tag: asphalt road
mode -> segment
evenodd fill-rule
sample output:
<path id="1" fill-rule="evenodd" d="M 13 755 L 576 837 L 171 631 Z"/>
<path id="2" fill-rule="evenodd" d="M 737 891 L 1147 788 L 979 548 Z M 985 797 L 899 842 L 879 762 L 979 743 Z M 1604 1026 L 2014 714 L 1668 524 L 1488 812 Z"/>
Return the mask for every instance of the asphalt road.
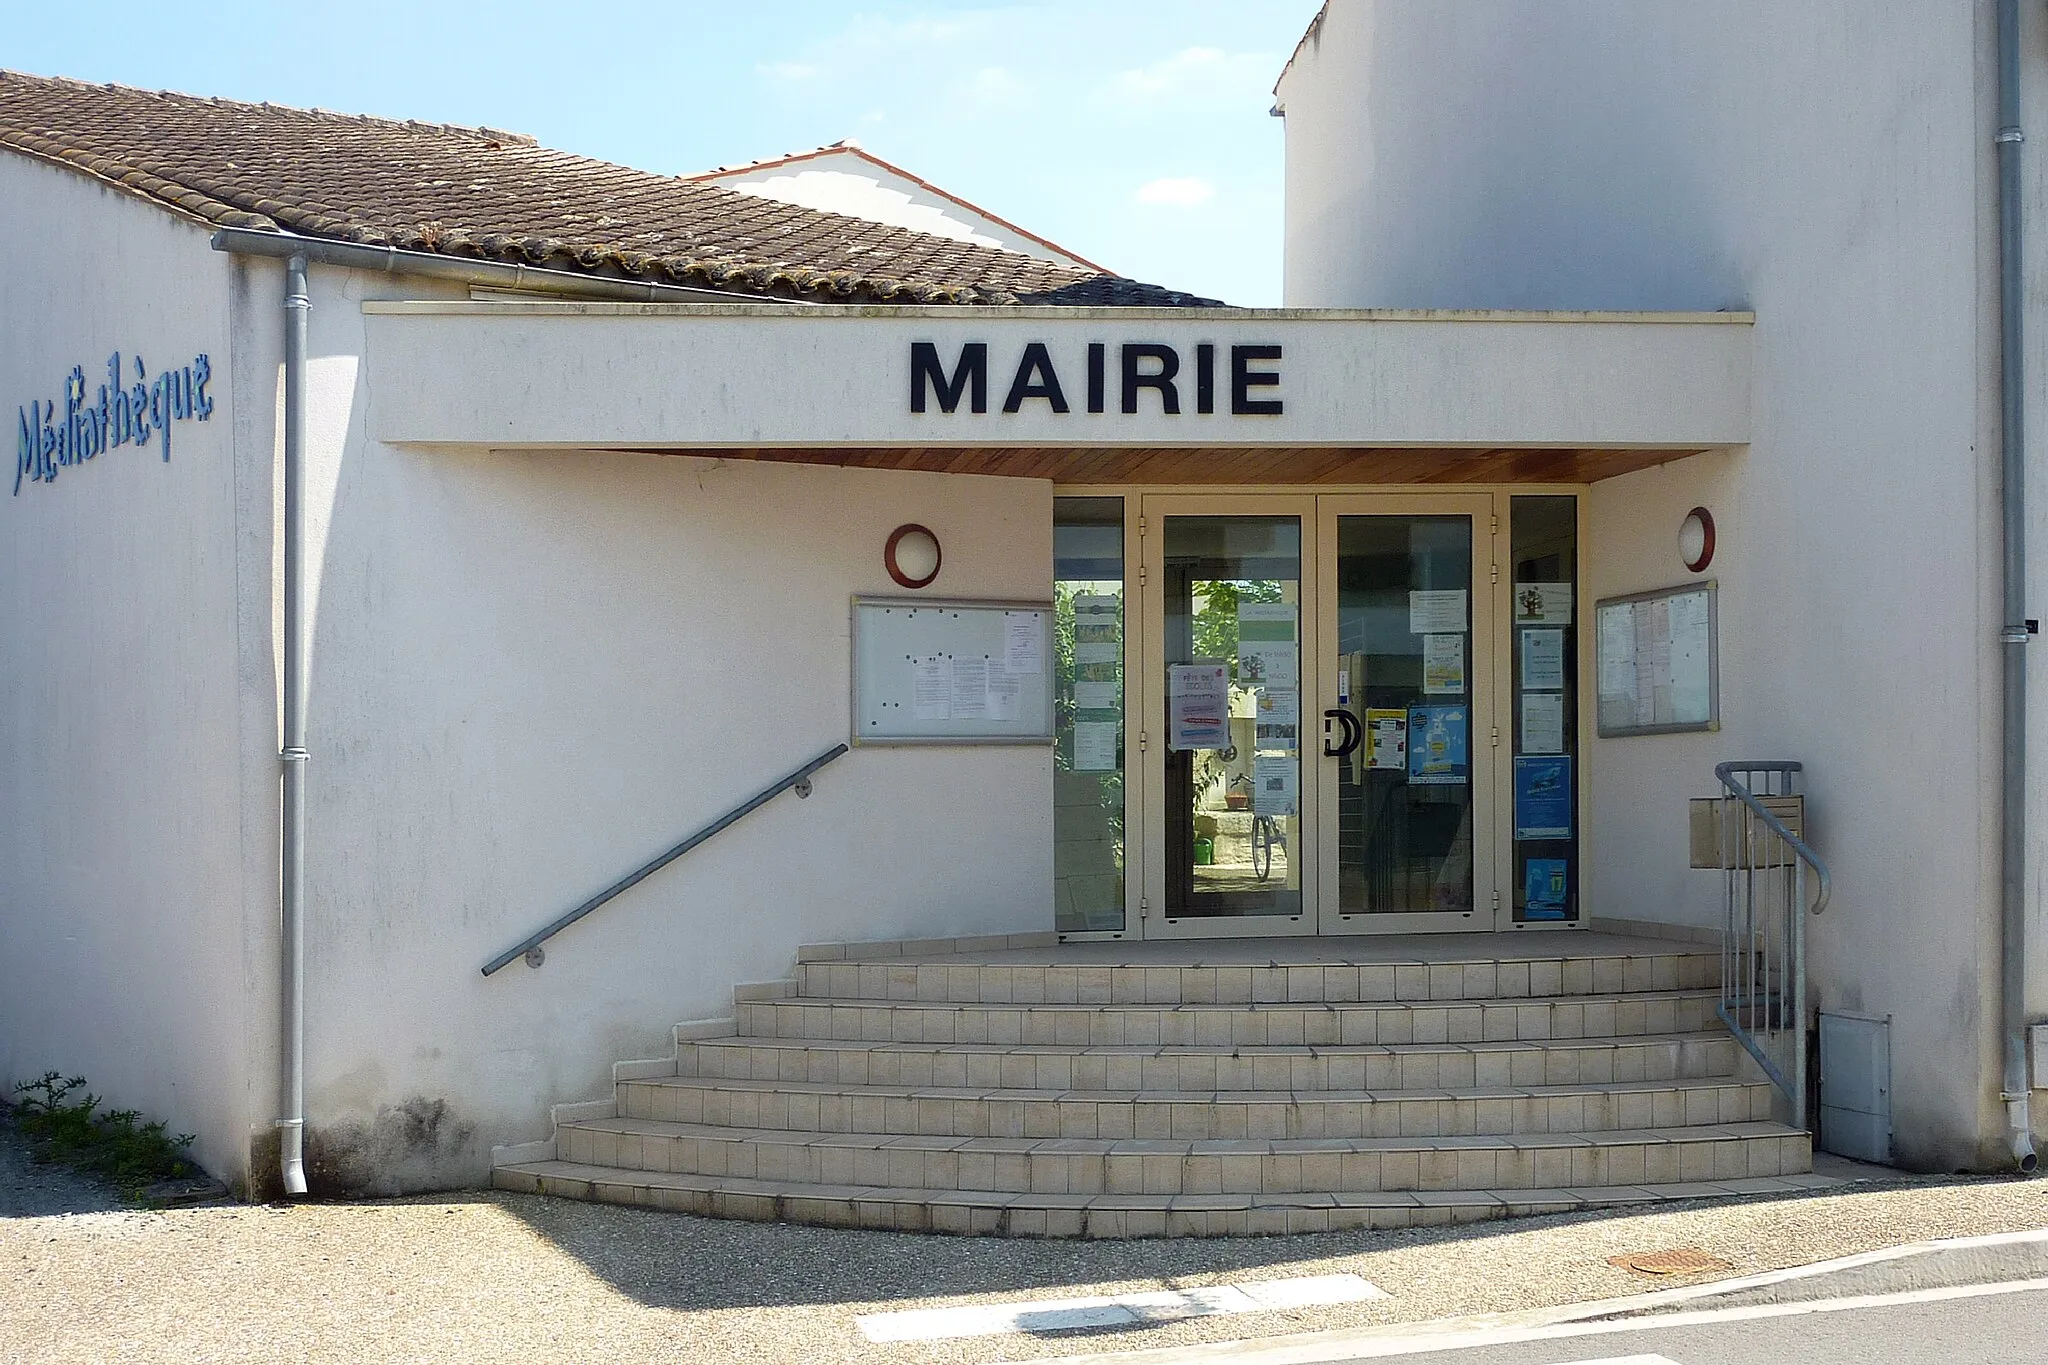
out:
<path id="1" fill-rule="evenodd" d="M 2048 1360 L 2048 1286 L 2015 1291 L 2006 1286 L 1988 1286 L 1959 1291 L 1939 1291 L 1773 1308 L 1741 1309 L 1686 1315 L 1683 1320 L 1636 1319 L 1588 1333 L 1584 1327 L 1545 1329 L 1543 1338 L 1451 1350 L 1344 1357 L 1348 1360 L 1398 1360 L 1401 1365 L 1781 1365 L 2039 1365 Z"/>

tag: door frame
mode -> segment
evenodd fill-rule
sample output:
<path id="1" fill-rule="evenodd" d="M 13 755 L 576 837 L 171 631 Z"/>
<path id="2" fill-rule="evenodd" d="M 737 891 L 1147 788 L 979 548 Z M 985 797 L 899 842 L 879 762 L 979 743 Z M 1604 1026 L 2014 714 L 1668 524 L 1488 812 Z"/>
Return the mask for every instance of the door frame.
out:
<path id="1" fill-rule="evenodd" d="M 1117 497 L 1123 502 L 1127 619 L 1135 616 L 1125 637 L 1127 744 L 1124 875 L 1126 916 L 1121 929 L 1062 931 L 1062 942 L 1197 937 L 1166 932 L 1157 891 L 1147 888 L 1147 870 L 1158 838 L 1150 827 L 1159 796 L 1147 786 L 1146 726 L 1162 744 L 1165 737 L 1141 710 L 1144 681 L 1150 678 L 1163 645 L 1163 624 L 1147 599 L 1147 529 L 1157 536 L 1156 515 L 1149 527 L 1144 514 L 1148 501 L 1202 498 L 1218 515 L 1246 509 L 1259 499 L 1384 498 L 1396 504 L 1444 490 L 1444 485 L 1349 483 L 1307 486 L 1227 483 L 1058 482 L 1054 496 Z M 1494 798 L 1503 817 L 1496 822 L 1496 886 L 1504 900 L 1492 924 L 1500 932 L 1543 934 L 1592 930 L 1600 892 L 1599 825 L 1585 816 L 1591 802 L 1591 778 L 1602 757 L 1583 728 L 1574 754 L 1580 793 L 1577 918 L 1564 921 L 1514 921 L 1507 873 L 1514 867 L 1514 847 L 1505 813 L 1511 809 L 1511 762 L 1498 759 Z M 1512 589 L 1507 523 L 1514 497 L 1568 495 L 1577 499 L 1576 611 L 1590 611 L 1594 484 L 1540 481 L 1476 485 L 1495 500 L 1494 547 L 1502 581 L 1494 600 L 1501 695 L 1495 701 L 1497 725 L 1512 725 L 1512 640 L 1507 629 Z M 1593 631 L 1578 630 L 1576 707 L 1581 718 L 1592 715 L 1595 664 Z M 1322 933 L 1321 925 L 1294 933 Z"/>
<path id="2" fill-rule="evenodd" d="M 1221 494 L 1143 492 L 1132 495 L 1138 504 L 1139 592 L 1142 643 L 1137 653 L 1146 662 L 1137 675 L 1135 712 L 1140 718 L 1138 809 L 1144 833 L 1140 842 L 1140 927 L 1145 939 L 1192 939 L 1315 935 L 1320 932 L 1321 900 L 1317 886 L 1318 858 L 1299 859 L 1299 848 L 1288 849 L 1301 868 L 1301 913 L 1293 916 L 1268 915 L 1167 919 L 1165 822 L 1168 817 L 1165 765 L 1167 747 L 1164 534 L 1166 516 L 1298 517 L 1301 536 L 1299 646 L 1303 677 L 1318 656 L 1312 607 L 1319 569 L 1316 496 L 1309 492 Z M 1319 797 L 1320 762 L 1310 759 L 1307 692 L 1303 692 L 1298 737 L 1302 747 L 1296 843 L 1315 843 L 1308 832 Z"/>
<path id="3" fill-rule="evenodd" d="M 1495 931 L 1512 912 L 1511 897 L 1502 896 L 1502 869 L 1510 865 L 1509 830 L 1500 801 L 1503 788 L 1499 758 L 1503 717 L 1512 715 L 1512 693 L 1496 636 L 1509 608 L 1509 590 L 1500 570 L 1501 494 L 1491 489 L 1469 492 L 1422 492 L 1317 495 L 1317 588 L 1312 602 L 1319 645 L 1313 694 L 1316 716 L 1337 705 L 1338 635 L 1338 518 L 1349 516 L 1462 516 L 1470 518 L 1470 657 L 1466 660 L 1471 705 L 1467 734 L 1473 837 L 1472 907 L 1465 911 L 1343 914 L 1339 905 L 1339 758 L 1325 754 L 1319 742 L 1315 749 L 1319 793 L 1328 793 L 1315 807 L 1316 834 L 1311 843 L 1318 885 L 1331 890 L 1317 902 L 1319 935 L 1343 935 Z M 1305 681 L 1303 707 L 1306 715 L 1311 694 Z"/>

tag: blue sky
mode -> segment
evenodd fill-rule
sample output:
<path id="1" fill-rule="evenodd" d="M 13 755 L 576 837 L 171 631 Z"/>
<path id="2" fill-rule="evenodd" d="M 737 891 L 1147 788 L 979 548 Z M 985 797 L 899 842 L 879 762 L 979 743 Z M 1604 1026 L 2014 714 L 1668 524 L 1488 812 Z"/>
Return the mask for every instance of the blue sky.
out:
<path id="1" fill-rule="evenodd" d="M 711 168 L 857 137 L 869 150 L 1121 273 L 1253 306 L 1280 302 L 1282 122 L 1268 117 L 1272 85 L 1320 0 L 1058 0 L 996 5 L 924 3 L 685 3 L 625 8 L 516 0 L 455 6 L 368 0 L 343 6 L 133 3 L 37 4 L 0 0 L 0 66 L 32 72 L 354 112 L 494 126 L 532 134 L 548 145 L 672 174 Z"/>

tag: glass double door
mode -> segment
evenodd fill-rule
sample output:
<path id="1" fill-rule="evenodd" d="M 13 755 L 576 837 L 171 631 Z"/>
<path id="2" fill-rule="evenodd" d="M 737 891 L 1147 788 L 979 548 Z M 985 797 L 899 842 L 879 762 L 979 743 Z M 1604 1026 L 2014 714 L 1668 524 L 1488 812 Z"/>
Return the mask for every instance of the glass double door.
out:
<path id="1" fill-rule="evenodd" d="M 1146 938 L 1494 929 L 1499 844 L 1494 751 L 1496 743 L 1494 500 L 1490 494 L 1295 497 L 1146 497 L 1140 519 L 1146 668 L 1136 701 L 1143 717 L 1140 763 L 1145 830 L 1141 896 Z"/>

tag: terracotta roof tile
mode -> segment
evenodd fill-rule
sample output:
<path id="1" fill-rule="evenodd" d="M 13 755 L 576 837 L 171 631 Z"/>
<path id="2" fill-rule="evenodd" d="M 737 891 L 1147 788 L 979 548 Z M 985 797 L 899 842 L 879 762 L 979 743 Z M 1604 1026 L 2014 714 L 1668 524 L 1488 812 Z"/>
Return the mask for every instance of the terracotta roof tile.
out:
<path id="1" fill-rule="evenodd" d="M 90 175 L 202 222 L 773 297 L 906 303 L 1203 306 L 1209 300 L 1112 275 L 652 173 L 541 147 L 530 137 L 491 129 L 373 118 L 0 72 L 0 145 Z"/>

